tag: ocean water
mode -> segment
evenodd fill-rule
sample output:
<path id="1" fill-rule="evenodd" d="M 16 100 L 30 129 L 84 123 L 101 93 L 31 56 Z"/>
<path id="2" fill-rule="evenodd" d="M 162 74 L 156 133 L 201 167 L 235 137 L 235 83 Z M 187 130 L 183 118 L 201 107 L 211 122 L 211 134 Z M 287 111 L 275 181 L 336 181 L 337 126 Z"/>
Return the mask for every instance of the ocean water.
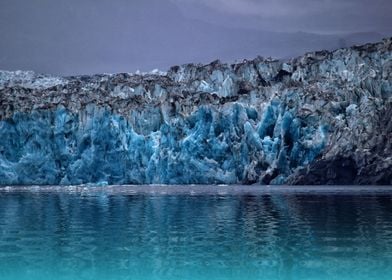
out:
<path id="1" fill-rule="evenodd" d="M 314 188 L 302 187 L 188 186 L 166 187 L 162 186 L 90 187 L 45 187 L 0 188 L 0 279 L 14 280 L 79 279 L 160 279 L 164 280 L 189 279 L 340 279 L 392 279 L 392 187 L 320 187 Z"/>

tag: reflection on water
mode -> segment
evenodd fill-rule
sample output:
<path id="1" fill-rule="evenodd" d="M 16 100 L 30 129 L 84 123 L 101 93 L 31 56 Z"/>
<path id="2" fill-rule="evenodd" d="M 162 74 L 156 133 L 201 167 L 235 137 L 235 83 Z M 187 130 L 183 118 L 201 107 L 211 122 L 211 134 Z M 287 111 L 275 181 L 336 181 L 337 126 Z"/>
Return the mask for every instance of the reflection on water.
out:
<path id="1" fill-rule="evenodd" d="M 370 194 L 356 195 L 312 194 L 204 195 L 114 195 L 96 194 L 92 195 L 57 193 L 0 193 L 0 279 L 194 279 L 392 279 L 392 194 Z"/>

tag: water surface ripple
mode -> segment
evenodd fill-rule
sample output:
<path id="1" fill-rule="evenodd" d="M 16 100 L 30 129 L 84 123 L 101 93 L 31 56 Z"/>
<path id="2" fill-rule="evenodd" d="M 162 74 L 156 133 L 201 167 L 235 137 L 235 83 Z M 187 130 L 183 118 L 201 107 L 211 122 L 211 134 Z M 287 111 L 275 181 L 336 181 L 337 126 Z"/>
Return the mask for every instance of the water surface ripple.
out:
<path id="1" fill-rule="evenodd" d="M 98 279 L 171 279 L 357 279 L 392 279 L 392 189 L 387 187 L 368 189 L 363 188 L 356 192 L 354 188 L 320 188 L 313 191 L 309 188 L 299 188 L 288 191 L 267 188 L 251 189 L 247 187 L 214 187 L 192 190 L 181 187 L 173 188 L 155 186 L 148 190 L 134 187 L 115 190 L 110 188 L 97 188 L 91 191 L 76 187 L 67 191 L 47 188 L 27 189 L 23 188 L 0 188 L 0 279 Z"/>

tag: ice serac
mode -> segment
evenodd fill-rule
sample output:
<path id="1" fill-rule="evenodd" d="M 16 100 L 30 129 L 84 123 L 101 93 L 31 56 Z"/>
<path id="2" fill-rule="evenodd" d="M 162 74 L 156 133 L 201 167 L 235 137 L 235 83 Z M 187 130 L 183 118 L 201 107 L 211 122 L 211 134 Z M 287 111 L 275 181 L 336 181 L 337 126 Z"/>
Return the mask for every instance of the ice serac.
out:
<path id="1" fill-rule="evenodd" d="M 216 61 L 206 65 L 192 64 L 172 67 L 167 73 L 157 71 L 141 74 L 119 74 L 65 77 L 53 77 L 27 72 L 0 72 L 0 184 L 82 184 L 87 183 L 110 184 L 348 184 L 392 184 L 392 39 L 386 39 L 382 42 L 328 52 L 324 51 L 311 53 L 285 62 L 271 59 L 258 58 L 229 65 Z"/>

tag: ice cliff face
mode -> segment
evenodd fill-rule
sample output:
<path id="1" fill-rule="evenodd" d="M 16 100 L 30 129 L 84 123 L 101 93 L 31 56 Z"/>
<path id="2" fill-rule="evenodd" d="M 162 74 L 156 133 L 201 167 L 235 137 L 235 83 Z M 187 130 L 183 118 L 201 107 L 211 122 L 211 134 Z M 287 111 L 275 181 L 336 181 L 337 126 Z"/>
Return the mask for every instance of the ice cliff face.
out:
<path id="1" fill-rule="evenodd" d="M 386 39 L 382 42 L 328 52 L 313 52 L 286 62 L 262 58 L 229 65 L 216 61 L 206 65 L 188 65 L 172 67 L 167 73 L 95 75 L 58 78 L 40 75 L 30 72 L 0 72 L 0 184 L 80 184 L 85 183 L 118 184 L 215 184 L 219 183 L 304 184 L 392 184 L 392 39 Z"/>

